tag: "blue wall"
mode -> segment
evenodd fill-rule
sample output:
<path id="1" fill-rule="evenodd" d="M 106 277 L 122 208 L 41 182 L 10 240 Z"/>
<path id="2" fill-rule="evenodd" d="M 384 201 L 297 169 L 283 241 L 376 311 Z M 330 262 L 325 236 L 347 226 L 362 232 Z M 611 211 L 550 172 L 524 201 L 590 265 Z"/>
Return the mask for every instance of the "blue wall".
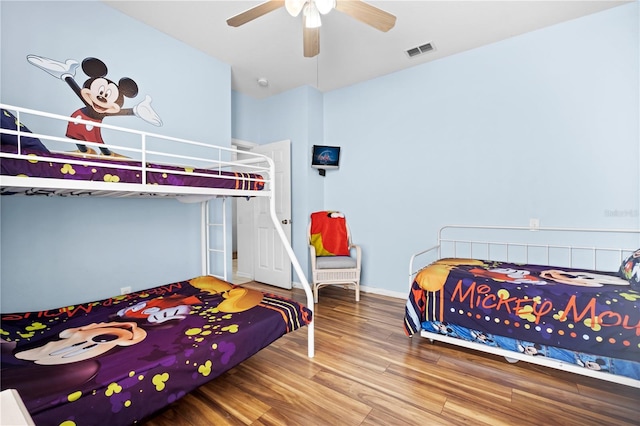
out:
<path id="1" fill-rule="evenodd" d="M 139 85 L 139 96 L 125 101 L 125 107 L 132 107 L 148 94 L 153 97 L 153 106 L 164 122 L 162 127 L 156 127 L 136 117 L 114 117 L 105 119 L 105 123 L 228 146 L 231 138 L 231 79 L 229 66 L 124 15 L 100 2 L 0 2 L 1 36 L 1 102 L 67 115 L 83 105 L 66 84 L 29 64 L 25 56 L 35 54 L 63 61 L 69 58 L 80 60 L 95 55 L 107 64 L 110 78 L 116 81 L 125 76 L 133 78 Z M 121 287 L 130 286 L 135 290 L 196 276 L 200 273 L 199 240 L 199 205 L 185 205 L 173 200 L 59 199 L 43 198 L 3 197 L 1 201 L 1 312 L 46 308 L 87 301 L 119 294 Z M 81 84 L 87 77 L 78 69 L 75 77 Z"/>
<path id="2" fill-rule="evenodd" d="M 342 209 L 348 216 L 355 237 L 363 247 L 363 285 L 403 293 L 408 290 L 408 260 L 412 252 L 435 244 L 436 230 L 444 224 L 492 224 L 528 226 L 529 218 L 539 218 L 542 226 L 638 228 L 640 204 L 639 61 L 638 2 L 516 37 L 324 95 L 325 140 L 343 146 L 345 161 L 339 173 L 325 180 L 325 206 Z"/>

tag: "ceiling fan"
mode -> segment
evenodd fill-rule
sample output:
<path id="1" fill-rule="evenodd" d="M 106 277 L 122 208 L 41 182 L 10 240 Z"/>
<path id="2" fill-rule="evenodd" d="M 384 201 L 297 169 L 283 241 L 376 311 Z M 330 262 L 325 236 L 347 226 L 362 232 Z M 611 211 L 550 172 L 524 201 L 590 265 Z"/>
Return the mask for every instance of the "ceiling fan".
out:
<path id="1" fill-rule="evenodd" d="M 295 17 L 302 12 L 303 18 L 303 49 L 305 57 L 313 57 L 319 54 L 319 29 L 321 25 L 321 14 L 326 14 L 335 9 L 379 30 L 386 32 L 395 26 L 396 17 L 390 13 L 359 0 L 269 0 L 228 19 L 226 24 L 237 27 L 284 6 L 289 14 Z"/>

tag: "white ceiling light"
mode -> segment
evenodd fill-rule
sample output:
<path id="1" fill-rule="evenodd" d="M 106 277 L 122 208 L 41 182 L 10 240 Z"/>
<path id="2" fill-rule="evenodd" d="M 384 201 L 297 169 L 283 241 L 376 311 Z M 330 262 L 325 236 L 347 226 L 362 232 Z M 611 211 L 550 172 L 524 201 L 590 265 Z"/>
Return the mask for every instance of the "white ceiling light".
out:
<path id="1" fill-rule="evenodd" d="M 336 5 L 336 0 L 315 0 L 315 1 L 318 11 L 322 14 L 326 14 L 330 12 Z"/>
<path id="2" fill-rule="evenodd" d="M 301 11 L 303 7 L 306 2 L 306 0 L 285 0 L 285 7 L 287 11 L 291 16 L 296 17 Z"/>
<path id="3" fill-rule="evenodd" d="M 320 14 L 328 14 L 336 5 L 336 0 L 285 0 L 285 8 L 290 15 L 296 17 L 302 11 L 305 18 L 305 26 L 308 28 L 316 28 L 321 26 Z"/>
<path id="4" fill-rule="evenodd" d="M 305 20 L 305 26 L 308 28 L 317 28 L 321 26 L 321 21 L 319 12 L 314 1 L 311 0 L 304 6 L 303 13 Z"/>

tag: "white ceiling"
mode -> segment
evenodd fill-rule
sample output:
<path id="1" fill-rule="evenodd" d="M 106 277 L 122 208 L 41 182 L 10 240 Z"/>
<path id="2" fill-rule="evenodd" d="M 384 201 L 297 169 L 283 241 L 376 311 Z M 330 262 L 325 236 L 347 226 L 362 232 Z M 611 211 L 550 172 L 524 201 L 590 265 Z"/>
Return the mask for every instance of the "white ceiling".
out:
<path id="1" fill-rule="evenodd" d="M 237 28 L 227 26 L 226 19 L 263 2 L 234 0 L 169 1 L 165 0 L 105 1 L 106 4 L 232 66 L 232 88 L 258 100 L 299 86 L 310 85 L 323 92 L 340 88 L 548 26 L 634 1 L 594 0 L 554 0 L 450 1 L 416 0 L 367 1 L 371 4 L 395 15 L 397 19 L 395 27 L 385 34 L 335 10 L 323 16 L 320 34 L 320 54 L 314 58 L 304 58 L 302 50 L 302 18 L 289 16 L 285 9 L 281 8 Z M 430 42 L 436 47 L 434 51 L 410 58 L 405 50 Z M 266 78 L 269 84 L 266 88 L 257 84 L 257 78 Z"/>

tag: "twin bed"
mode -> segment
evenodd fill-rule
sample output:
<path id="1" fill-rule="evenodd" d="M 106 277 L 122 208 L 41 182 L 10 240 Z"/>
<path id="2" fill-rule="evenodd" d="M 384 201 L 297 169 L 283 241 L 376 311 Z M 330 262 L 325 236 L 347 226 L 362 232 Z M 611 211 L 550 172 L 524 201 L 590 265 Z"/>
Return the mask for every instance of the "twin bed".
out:
<path id="1" fill-rule="evenodd" d="M 118 134 L 119 145 L 108 145 L 114 156 L 77 152 L 74 141 L 60 136 L 71 119 L 67 117 L 1 104 L 0 191 L 5 196 L 34 195 L 125 197 L 171 197 L 187 202 L 201 202 L 202 275 L 177 282 L 157 283 L 148 289 L 105 299 L 34 312 L 7 312 L 1 314 L 1 390 L 16 389 L 33 420 L 39 425 L 130 424 L 141 420 L 240 363 L 285 334 L 306 326 L 308 335 L 308 356 L 314 356 L 313 294 L 275 213 L 273 162 L 266 156 L 242 152 L 243 161 L 237 161 L 233 149 L 125 129 L 101 124 L 103 130 Z M 272 222 L 287 251 L 305 292 L 306 304 L 226 282 L 226 267 L 222 276 L 212 274 L 210 253 L 219 250 L 211 247 L 212 242 L 209 199 L 233 196 L 269 198 Z M 83 142 L 92 152 L 99 152 L 99 144 Z M 97 125 L 77 119 L 79 125 Z M 223 223 L 227 208 L 222 204 Z"/>
<path id="2" fill-rule="evenodd" d="M 404 325 L 407 336 L 418 334 L 432 341 L 439 341 L 503 356 L 511 362 L 520 360 L 640 388 L 640 248 L 640 230 L 616 230 L 541 228 L 532 231 L 528 228 L 502 227 L 446 226 L 440 230 L 437 245 L 414 255 L 410 263 L 411 292 L 407 300 Z M 628 243 L 630 248 L 596 248 L 592 244 L 562 245 L 534 242 L 530 240 L 558 239 L 567 240 L 569 234 L 584 236 L 591 242 L 605 235 Z M 483 235 L 478 238 L 463 237 L 474 233 Z M 515 234 L 527 236 L 514 242 Z"/>
<path id="3" fill-rule="evenodd" d="M 201 276 L 103 300 L 36 312 L 8 313 L 2 315 L 2 388 L 17 390 L 37 425 L 91 424 L 124 425 L 140 421 L 194 389 L 224 373 L 282 336 L 310 323 L 312 311 L 292 300 L 233 285 L 212 276 Z"/>

